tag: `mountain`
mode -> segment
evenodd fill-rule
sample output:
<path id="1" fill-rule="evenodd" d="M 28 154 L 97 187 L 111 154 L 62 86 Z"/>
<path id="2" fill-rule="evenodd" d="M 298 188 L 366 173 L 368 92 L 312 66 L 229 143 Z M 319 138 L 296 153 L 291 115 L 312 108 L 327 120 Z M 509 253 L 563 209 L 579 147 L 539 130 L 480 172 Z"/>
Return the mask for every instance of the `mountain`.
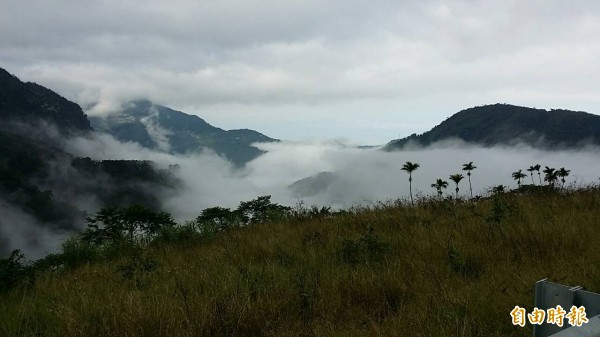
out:
<path id="1" fill-rule="evenodd" d="M 547 110 L 503 104 L 495 104 L 470 108 L 459 112 L 450 117 L 429 131 L 419 135 L 413 134 L 405 138 L 393 140 L 384 146 L 384 150 L 395 150 L 400 149 L 407 145 L 415 145 L 426 146 L 439 141 L 451 139 L 460 139 L 466 142 L 487 146 L 523 143 L 534 147 L 550 149 L 563 148 L 572 148 L 590 144 L 600 145 L 600 116 L 595 115 L 584 112 L 559 109 Z"/>
<path id="2" fill-rule="evenodd" d="M 146 148 L 179 154 L 202 151 L 204 149 L 209 149 L 227 158 L 238 166 L 242 166 L 262 154 L 264 152 L 251 145 L 257 142 L 271 142 L 278 141 L 253 130 L 244 129 L 227 131 L 213 126 L 197 116 L 188 114 L 155 104 L 147 100 L 139 100 L 123 104 L 122 110 L 104 117 L 90 117 L 91 123 L 95 129 L 109 133 L 119 140 L 135 142 Z"/>
<path id="3" fill-rule="evenodd" d="M 312 176 L 307 177 L 296 181 L 287 187 L 292 193 L 294 197 L 301 198 L 310 197 L 315 195 L 321 192 L 326 189 L 339 178 L 335 173 L 331 172 L 324 171 Z"/>
<path id="4" fill-rule="evenodd" d="M 86 115 L 77 104 L 69 101 L 51 90 L 37 84 L 29 82 L 25 83 L 9 73 L 0 67 L 0 120 L 4 126 L 12 122 L 29 124 L 42 121 L 53 124 L 62 132 L 81 132 L 92 131 L 92 129 Z"/>
<path id="5" fill-rule="evenodd" d="M 111 160 L 95 161 L 88 158 L 78 158 L 50 144 L 25 137 L 21 134 L 0 130 L 0 256 L 8 253 L 11 249 L 20 248 L 38 252 L 49 245 L 43 241 L 48 232 L 81 231 L 83 220 L 87 214 L 94 212 L 99 208 L 113 206 L 125 206 L 140 204 L 156 209 L 162 209 L 160 197 L 166 193 L 173 193 L 180 185 L 170 170 L 155 168 L 151 162 L 130 160 Z"/>
<path id="6" fill-rule="evenodd" d="M 46 246 L 43 239 L 48 232 L 80 230 L 87 212 L 93 212 L 102 207 L 140 204 L 156 209 L 162 208 L 160 195 L 173 192 L 181 185 L 170 169 L 158 169 L 151 162 L 131 160 L 111 160 L 95 161 L 88 158 L 79 158 L 61 148 L 74 135 L 88 136 L 94 133 L 87 118 L 79 106 L 54 92 L 35 83 L 25 83 L 0 68 L 0 256 L 7 253 L 18 244 L 20 248 L 34 249 Z"/>
<path id="7" fill-rule="evenodd" d="M 20 135 L 0 130 L 0 199 L 52 228 L 73 229 L 77 221 L 82 219 L 82 210 L 76 206 L 84 201 L 95 204 L 99 207 L 143 204 L 153 208 L 161 208 L 157 193 L 177 184 L 167 170 L 154 169 L 151 162 L 131 160 L 111 160 L 95 161 L 88 158 L 78 158 L 56 147 L 28 139 Z M 0 228 L 3 222 L 0 218 Z"/>

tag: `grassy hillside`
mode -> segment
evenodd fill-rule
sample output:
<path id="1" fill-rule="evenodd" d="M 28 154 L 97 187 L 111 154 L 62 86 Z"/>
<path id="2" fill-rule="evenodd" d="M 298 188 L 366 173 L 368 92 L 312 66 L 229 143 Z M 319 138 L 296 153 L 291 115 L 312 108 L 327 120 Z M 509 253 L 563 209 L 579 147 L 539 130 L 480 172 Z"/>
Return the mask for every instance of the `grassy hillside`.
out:
<path id="1" fill-rule="evenodd" d="M 75 267 L 64 267 L 40 273 L 34 285 L 18 287 L 0 295 L 0 336 L 218 336 L 531 336 L 531 325 L 524 328 L 511 326 L 509 312 L 516 305 L 532 310 L 534 282 L 543 278 L 569 285 L 581 285 L 588 290 L 600 292 L 600 252 L 594 243 L 600 236 L 600 189 L 594 187 L 568 192 L 542 190 L 525 193 L 503 193 L 480 201 L 422 200 L 414 208 L 399 202 L 330 215 L 328 211 L 302 212 L 285 219 L 215 232 L 190 233 L 168 240 L 164 235 L 143 248 L 128 247 L 109 257 Z"/>

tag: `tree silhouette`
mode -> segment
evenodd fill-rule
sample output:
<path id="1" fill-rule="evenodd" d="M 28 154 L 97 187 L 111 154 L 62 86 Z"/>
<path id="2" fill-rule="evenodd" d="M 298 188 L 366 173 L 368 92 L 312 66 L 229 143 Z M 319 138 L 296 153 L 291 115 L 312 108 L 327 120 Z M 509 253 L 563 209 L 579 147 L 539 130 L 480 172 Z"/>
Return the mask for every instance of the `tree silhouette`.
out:
<path id="1" fill-rule="evenodd" d="M 412 192 L 412 173 L 421 166 L 417 163 L 413 163 L 409 161 L 407 161 L 403 166 L 401 170 L 406 171 L 409 175 L 409 189 L 411 201 L 411 204 L 414 205 L 413 197 Z"/>
<path id="2" fill-rule="evenodd" d="M 196 219 L 196 223 L 204 227 L 211 228 L 218 230 L 224 230 L 232 226 L 236 222 L 237 214 L 233 212 L 228 208 L 218 207 L 205 208 L 201 213 Z"/>
<path id="3" fill-rule="evenodd" d="M 571 170 L 567 170 L 563 167 L 556 172 L 557 176 L 561 178 L 562 186 L 560 186 L 564 188 L 564 185 L 566 181 L 565 178 L 569 175 L 570 171 Z"/>
<path id="4" fill-rule="evenodd" d="M 540 164 L 537 164 L 533 166 L 533 168 L 536 172 L 537 171 L 538 176 L 540 184 L 541 187 L 542 183 L 540 171 L 540 167 L 541 168 Z"/>
<path id="5" fill-rule="evenodd" d="M 497 185 L 492 188 L 492 192 L 496 194 L 502 193 L 504 192 L 506 187 L 503 185 Z"/>
<path id="6" fill-rule="evenodd" d="M 434 184 L 431 184 L 431 188 L 432 187 L 436 189 L 438 194 L 438 198 L 442 196 L 442 189 L 446 189 L 448 186 L 448 182 L 438 178 Z"/>
<path id="7" fill-rule="evenodd" d="M 547 166 L 545 166 L 545 168 L 543 171 L 544 174 L 545 172 L 545 176 L 544 181 L 547 181 L 550 186 L 554 186 L 555 183 L 558 178 L 558 173 L 557 173 L 555 168 L 551 168 Z"/>
<path id="8" fill-rule="evenodd" d="M 258 223 L 263 223 L 272 219 L 286 216 L 291 209 L 290 207 L 284 206 L 276 203 L 272 203 L 270 195 L 257 197 L 256 199 L 249 201 L 241 202 L 235 211 L 239 216 L 243 224 Z"/>
<path id="9" fill-rule="evenodd" d="M 456 190 L 455 188 L 456 194 L 456 198 L 458 198 L 459 188 L 459 182 L 465 177 L 461 174 L 452 174 L 454 175 L 450 175 L 449 179 L 456 183 Z"/>
<path id="10" fill-rule="evenodd" d="M 121 241 L 126 241 L 130 243 L 134 243 L 137 235 L 157 235 L 163 228 L 176 226 L 175 222 L 169 213 L 154 211 L 144 206 L 138 205 L 133 205 L 128 207 L 122 208 L 110 207 L 99 210 L 96 214 L 85 219 L 88 228 L 82 235 L 84 241 L 99 245 L 107 243 L 115 243 Z"/>
<path id="11" fill-rule="evenodd" d="M 473 162 L 470 162 L 466 164 L 463 164 L 463 168 L 461 168 L 465 171 L 467 171 L 467 174 L 469 182 L 470 194 L 471 198 L 473 198 L 472 188 L 471 181 L 471 171 L 477 168 L 477 167 L 473 165 Z"/>
<path id="12" fill-rule="evenodd" d="M 533 176 L 533 171 L 537 170 L 536 169 L 535 166 L 530 166 L 526 171 L 530 172 L 530 175 L 532 180 L 532 184 L 535 185 L 534 179 Z"/>
<path id="13" fill-rule="evenodd" d="M 516 180 L 517 180 L 519 188 L 521 185 L 521 179 L 524 179 L 526 176 L 527 175 L 523 173 L 522 170 L 519 170 L 512 173 L 512 178 Z"/>

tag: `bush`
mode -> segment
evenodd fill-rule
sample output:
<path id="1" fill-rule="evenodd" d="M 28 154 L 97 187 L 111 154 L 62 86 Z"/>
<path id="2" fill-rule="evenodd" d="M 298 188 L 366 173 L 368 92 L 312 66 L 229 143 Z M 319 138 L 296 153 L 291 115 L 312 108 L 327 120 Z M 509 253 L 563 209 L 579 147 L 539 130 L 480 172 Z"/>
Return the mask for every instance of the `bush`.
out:
<path id="1" fill-rule="evenodd" d="M 62 255 L 61 253 L 62 261 L 66 267 L 75 267 L 91 262 L 96 261 L 101 255 L 101 253 L 97 247 L 86 242 L 77 237 L 73 237 L 65 241 L 62 245 Z"/>
<path id="2" fill-rule="evenodd" d="M 384 257 L 391 249 L 390 244 L 381 240 L 378 236 L 374 234 L 373 229 L 370 227 L 365 235 L 355 240 L 343 240 L 339 250 L 339 254 L 343 262 L 352 265 L 378 263 L 382 261 Z"/>
<path id="3" fill-rule="evenodd" d="M 463 277 L 469 279 L 478 279 L 483 272 L 483 266 L 474 259 L 473 257 L 469 256 L 464 257 L 457 251 L 450 247 L 447 252 L 448 256 L 448 262 L 450 266 L 453 271 L 459 274 Z"/>
<path id="4" fill-rule="evenodd" d="M 32 285 L 35 280 L 35 275 L 32 268 L 23 264 L 24 255 L 18 250 L 14 250 L 7 259 L 0 260 L 0 293 L 5 292 L 18 286 L 23 284 L 28 285 Z"/>
<path id="5" fill-rule="evenodd" d="M 304 207 L 304 205 L 301 201 L 295 208 L 291 210 L 291 217 L 302 220 L 308 219 L 319 218 L 331 218 L 335 214 L 331 210 L 330 206 L 324 207 L 326 206 L 319 207 L 314 205 L 308 208 Z"/>
<path id="6" fill-rule="evenodd" d="M 120 273 L 124 280 L 132 281 L 137 288 L 143 288 L 149 285 L 152 275 L 158 270 L 158 262 L 150 257 L 141 254 L 138 252 L 133 255 L 129 261 L 117 266 L 116 270 Z"/>

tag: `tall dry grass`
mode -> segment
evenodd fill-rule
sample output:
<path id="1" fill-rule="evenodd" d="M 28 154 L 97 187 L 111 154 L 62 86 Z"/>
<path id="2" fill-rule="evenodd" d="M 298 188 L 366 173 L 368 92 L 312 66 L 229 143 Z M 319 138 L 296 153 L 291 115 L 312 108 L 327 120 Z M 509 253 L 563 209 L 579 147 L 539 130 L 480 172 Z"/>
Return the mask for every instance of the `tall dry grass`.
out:
<path id="1" fill-rule="evenodd" d="M 547 191 L 505 194 L 476 202 L 429 199 L 420 200 L 415 208 L 402 203 L 376 205 L 332 217 L 326 216 L 309 219 L 292 219 L 231 230 L 208 242 L 196 244 L 153 244 L 136 253 L 109 260 L 41 274 L 32 288 L 22 287 L 0 296 L 0 336 L 421 336 L 531 336 L 531 327 L 522 328 L 511 325 L 509 312 L 516 305 L 532 309 L 535 281 L 544 278 L 570 285 L 581 285 L 592 291 L 600 291 L 600 251 L 596 243 L 600 236 L 600 192 L 596 187 L 562 193 Z"/>

